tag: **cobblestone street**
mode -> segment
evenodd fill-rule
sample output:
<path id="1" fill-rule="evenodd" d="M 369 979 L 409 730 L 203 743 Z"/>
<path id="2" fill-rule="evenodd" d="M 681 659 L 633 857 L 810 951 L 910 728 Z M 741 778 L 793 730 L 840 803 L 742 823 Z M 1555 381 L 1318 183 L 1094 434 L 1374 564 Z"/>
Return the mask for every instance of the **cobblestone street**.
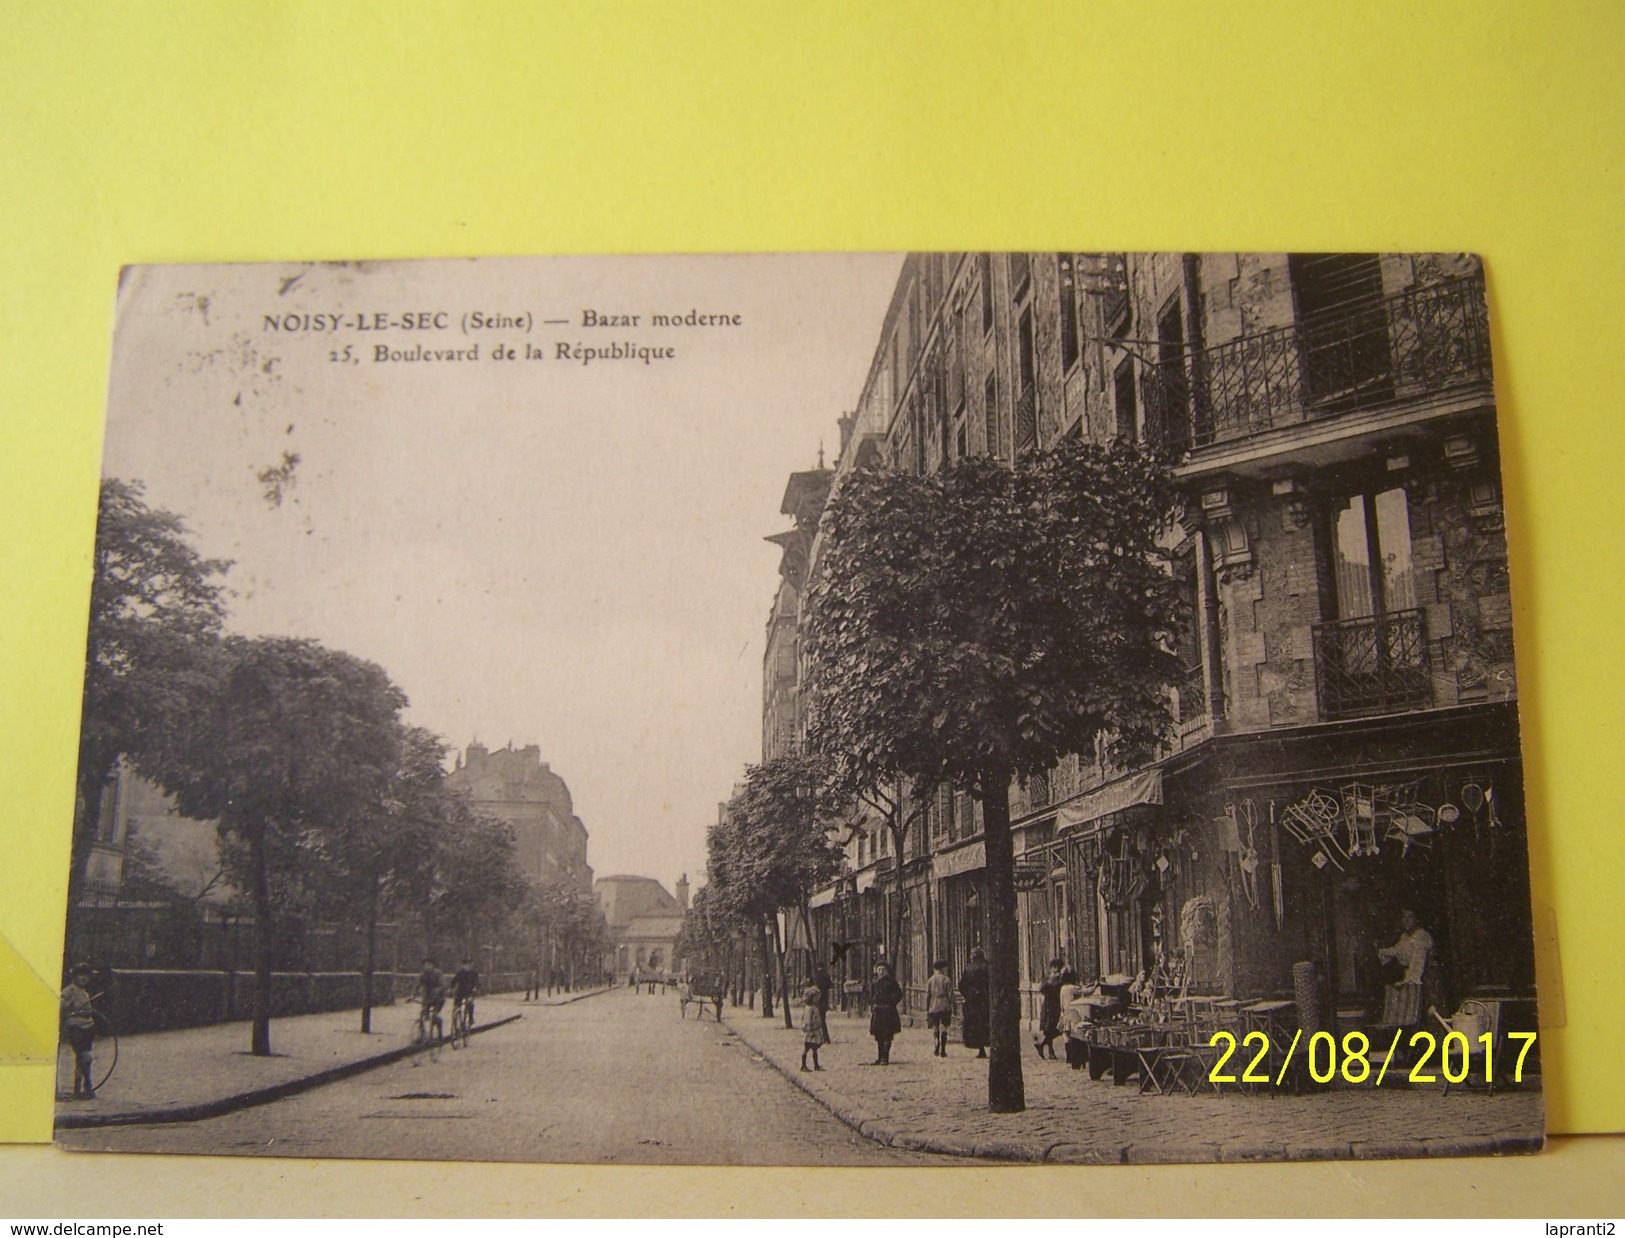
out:
<path id="1" fill-rule="evenodd" d="M 1542 1095 L 1532 1090 L 1486 1093 L 1434 1087 L 1335 1090 L 1311 1095 L 1139 1095 L 1136 1080 L 1122 1087 L 1028 1053 L 1023 1068 L 1028 1109 L 1019 1115 L 995 1115 L 986 1110 L 986 1065 L 954 1038 L 947 1059 L 932 1056 L 930 1034 L 923 1028 L 906 1029 L 893 1046 L 890 1067 L 873 1066 L 874 1046 L 864 1021 L 832 1013 L 829 1027 L 835 1042 L 821 1050 L 822 1073 L 799 1072 L 802 1034 L 741 1008 L 725 1012 L 729 1027 L 843 1120 L 891 1146 L 1014 1160 L 1078 1163 L 1146 1163 L 1442 1156 L 1531 1151 L 1541 1147 Z"/>

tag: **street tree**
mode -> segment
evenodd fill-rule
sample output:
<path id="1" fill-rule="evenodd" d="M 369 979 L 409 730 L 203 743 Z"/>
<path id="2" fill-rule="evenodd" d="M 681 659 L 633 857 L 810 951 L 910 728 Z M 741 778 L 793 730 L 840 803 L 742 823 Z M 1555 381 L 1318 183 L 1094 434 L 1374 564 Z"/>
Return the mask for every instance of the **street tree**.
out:
<path id="1" fill-rule="evenodd" d="M 251 1052 L 269 1056 L 271 982 L 279 909 L 272 882 L 293 872 L 315 834 L 348 829 L 375 813 L 401 763 L 401 728 L 398 716 L 407 700 L 379 666 L 308 640 L 272 637 L 251 639 L 233 636 L 221 641 L 208 676 L 197 685 L 184 710 L 185 726 L 172 735 L 159 776 L 183 816 L 218 820 L 227 856 L 241 856 L 237 884 L 248 892 L 255 918 L 255 974 Z"/>
<path id="2" fill-rule="evenodd" d="M 319 821 L 307 840 L 322 868 L 331 875 L 348 909 L 360 904 L 364 920 L 365 951 L 362 975 L 361 1032 L 370 1033 L 375 983 L 378 928 L 382 914 L 408 903 L 416 876 L 431 867 L 438 830 L 451 813 L 450 792 L 444 785 L 445 744 L 437 735 L 421 727 L 405 727 L 402 732 L 397 762 L 373 803 L 359 805 L 351 815 Z"/>
<path id="3" fill-rule="evenodd" d="M 145 774 L 161 763 L 166 738 L 191 699 L 220 629 L 223 611 L 222 578 L 230 564 L 201 556 L 190 543 L 182 518 L 147 504 L 141 483 L 110 478 L 101 482 L 90 601 L 70 868 L 70 906 L 80 898 L 105 788 L 124 756 Z"/>
<path id="4" fill-rule="evenodd" d="M 479 813 L 462 794 L 449 794 L 434 838 L 426 915 L 426 939 L 432 943 L 450 936 L 459 957 L 473 957 L 481 942 L 491 942 L 520 917 L 530 887 L 518 864 L 514 830 L 507 822 Z"/>
<path id="5" fill-rule="evenodd" d="M 974 796 L 983 808 L 986 867 L 986 935 L 991 969 L 989 1107 L 997 1113 L 1023 1110 L 1017 935 L 1009 790 L 1013 780 L 1047 771 L 1065 754 L 1094 751 L 1098 740 L 1120 764 L 1156 753 L 1169 725 L 1168 687 L 1179 674 L 1173 641 L 1185 618 L 1161 543 L 1176 514 L 1176 496 L 1166 464 L 1156 453 L 1123 442 L 1108 448 L 1072 441 L 1008 467 L 987 458 L 970 458 L 931 476 L 862 469 L 846 477 L 826 506 L 804 623 L 809 732 L 842 754 L 850 780 L 877 785 L 902 775 L 924 786 L 948 784 Z"/>
<path id="6" fill-rule="evenodd" d="M 782 909 L 801 918 L 805 929 L 811 892 L 839 876 L 845 856 L 832 837 L 831 824 L 840 802 L 832 793 L 829 764 L 819 754 L 794 753 L 748 767 L 744 782 L 729 802 L 726 828 L 714 827 L 707 844 L 716 841 L 719 851 L 708 858 L 708 872 L 718 896 L 740 920 L 760 924 L 763 945 L 771 941 L 782 1000 L 786 983 L 785 948 L 777 917 Z M 772 1013 L 764 984 L 764 1018 Z M 787 1001 L 782 1012 L 787 1026 L 792 1024 Z"/>

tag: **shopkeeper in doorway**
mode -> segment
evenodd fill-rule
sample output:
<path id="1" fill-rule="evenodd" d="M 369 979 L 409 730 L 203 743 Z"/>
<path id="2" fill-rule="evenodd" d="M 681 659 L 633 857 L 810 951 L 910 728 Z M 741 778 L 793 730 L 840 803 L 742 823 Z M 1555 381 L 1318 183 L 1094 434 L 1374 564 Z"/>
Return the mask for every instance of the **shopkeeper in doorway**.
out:
<path id="1" fill-rule="evenodd" d="M 1382 1024 L 1389 1026 L 1412 1026 L 1420 1023 L 1424 1006 L 1424 988 L 1428 989 L 1430 1001 L 1436 998 L 1438 987 L 1432 961 L 1435 944 L 1431 935 L 1421 926 L 1415 913 L 1408 908 L 1401 911 L 1401 935 L 1393 946 L 1377 949 L 1378 956 L 1385 962 L 1392 962 L 1404 968 L 1402 978 L 1386 987 Z"/>

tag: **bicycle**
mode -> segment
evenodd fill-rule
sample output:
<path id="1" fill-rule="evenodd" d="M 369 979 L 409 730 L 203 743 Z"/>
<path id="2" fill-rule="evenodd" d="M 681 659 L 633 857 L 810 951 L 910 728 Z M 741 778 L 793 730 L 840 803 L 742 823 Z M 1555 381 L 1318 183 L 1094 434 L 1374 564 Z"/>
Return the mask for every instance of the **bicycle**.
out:
<path id="1" fill-rule="evenodd" d="M 467 1047 L 473 1026 L 473 1020 L 470 1000 L 462 999 L 455 1002 L 451 1033 L 452 1048 Z"/>
<path id="2" fill-rule="evenodd" d="M 413 1044 L 426 1050 L 428 1056 L 431 1062 L 438 1060 L 441 1045 L 444 1041 L 444 1028 L 438 1007 L 425 1006 L 420 1006 L 420 1011 L 416 1021 Z"/>

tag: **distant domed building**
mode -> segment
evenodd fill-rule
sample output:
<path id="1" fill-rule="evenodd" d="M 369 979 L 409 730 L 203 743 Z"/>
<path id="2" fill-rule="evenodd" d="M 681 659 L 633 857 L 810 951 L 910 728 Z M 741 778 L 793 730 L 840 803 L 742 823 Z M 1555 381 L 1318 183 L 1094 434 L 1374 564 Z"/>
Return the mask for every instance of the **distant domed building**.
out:
<path id="1" fill-rule="evenodd" d="M 476 742 L 470 744 L 446 779 L 447 787 L 468 793 L 472 806 L 481 813 L 507 822 L 514 830 L 519 868 L 537 884 L 569 883 L 585 894 L 593 892 L 593 872 L 587 861 L 588 831 L 573 811 L 572 799 L 565 781 L 541 760 L 539 745 L 490 750 Z"/>
<path id="2" fill-rule="evenodd" d="M 635 969 L 666 974 L 680 970 L 675 953 L 688 905 L 690 888 L 686 873 L 677 881 L 675 898 L 653 877 L 619 874 L 597 879 L 593 894 L 603 911 L 615 944 L 612 968 L 622 981 Z"/>

